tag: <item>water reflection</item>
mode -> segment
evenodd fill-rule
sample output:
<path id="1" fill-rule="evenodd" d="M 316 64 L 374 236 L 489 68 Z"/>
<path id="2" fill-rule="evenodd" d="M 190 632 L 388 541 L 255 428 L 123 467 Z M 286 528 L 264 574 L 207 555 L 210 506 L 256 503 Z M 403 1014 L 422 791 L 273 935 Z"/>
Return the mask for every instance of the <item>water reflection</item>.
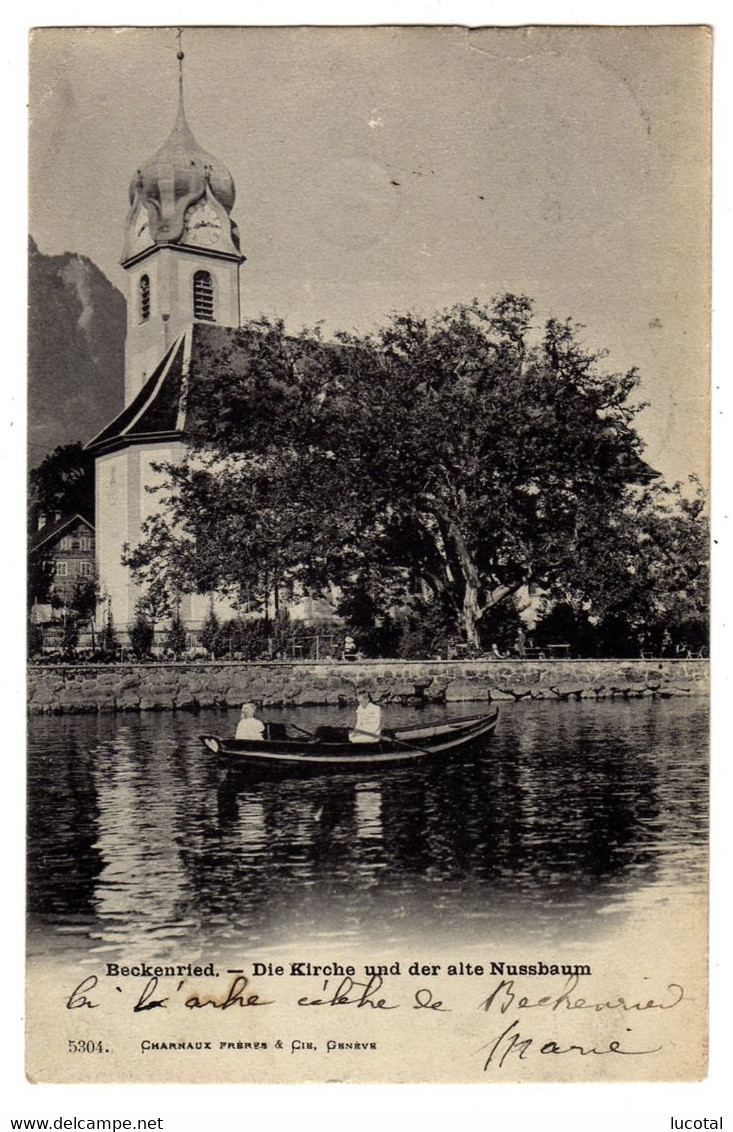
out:
<path id="1" fill-rule="evenodd" d="M 80 935 L 101 952 L 145 946 L 145 954 L 195 948 L 214 957 L 234 948 L 303 937 L 403 941 L 426 935 L 469 938 L 497 929 L 548 939 L 572 929 L 579 937 L 601 932 L 610 912 L 630 915 L 642 893 L 662 896 L 704 884 L 705 807 L 705 706 L 674 700 L 666 703 L 509 705 L 485 750 L 437 769 L 414 765 L 383 771 L 268 780 L 218 768 L 197 742 L 200 731 L 232 729 L 228 718 L 157 715 L 128 719 L 77 717 L 33 720 L 30 745 L 29 902 L 34 943 L 40 950 Z M 313 710 L 297 716 L 306 728 Z"/>

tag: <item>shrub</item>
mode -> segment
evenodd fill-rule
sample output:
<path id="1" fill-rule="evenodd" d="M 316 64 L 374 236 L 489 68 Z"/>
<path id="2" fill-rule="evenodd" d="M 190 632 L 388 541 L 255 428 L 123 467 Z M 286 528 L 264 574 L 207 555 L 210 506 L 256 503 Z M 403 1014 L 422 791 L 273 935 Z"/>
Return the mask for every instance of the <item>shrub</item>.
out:
<path id="1" fill-rule="evenodd" d="M 214 610 L 212 601 L 201 628 L 200 635 L 200 639 L 201 647 L 209 654 L 215 656 L 221 655 L 221 650 L 224 645 L 221 632 L 221 624 Z"/>
<path id="2" fill-rule="evenodd" d="M 268 638 L 263 630 L 264 622 L 259 619 L 248 620 L 234 619 L 225 623 L 222 629 L 221 638 L 220 655 L 229 655 L 236 659 L 252 660 L 269 658 Z"/>
<path id="3" fill-rule="evenodd" d="M 77 621 L 69 616 L 64 623 L 62 635 L 62 650 L 65 657 L 72 657 L 75 653 L 79 638 L 79 629 Z"/>
<path id="4" fill-rule="evenodd" d="M 130 647 L 135 657 L 139 660 L 150 657 L 154 638 L 154 626 L 139 606 L 136 610 L 135 620 L 129 631 Z"/>
<path id="5" fill-rule="evenodd" d="M 513 600 L 506 600 L 489 609 L 479 624 L 480 643 L 483 649 L 488 652 L 494 643 L 502 654 L 511 652 L 516 642 L 519 631 L 523 626 L 518 607 Z"/>
<path id="6" fill-rule="evenodd" d="M 401 631 L 396 649 L 396 656 L 406 659 L 421 659 L 446 655 L 449 647 L 460 639 L 454 619 L 437 605 L 421 601 L 416 601 L 412 610 L 405 614 L 398 623 Z"/>
<path id="7" fill-rule="evenodd" d="M 30 623 L 28 627 L 27 642 L 28 656 L 33 657 L 42 653 L 44 636 L 42 628 L 39 625 Z"/>
<path id="8" fill-rule="evenodd" d="M 115 629 L 113 616 L 111 608 L 111 604 L 108 604 L 104 625 L 99 636 L 99 651 L 106 656 L 115 656 L 120 650 L 119 643 Z"/>
<path id="9" fill-rule="evenodd" d="M 187 634 L 180 617 L 180 613 L 176 612 L 172 619 L 170 627 L 167 632 L 165 638 L 165 648 L 166 652 L 171 653 L 177 660 L 187 647 Z"/>

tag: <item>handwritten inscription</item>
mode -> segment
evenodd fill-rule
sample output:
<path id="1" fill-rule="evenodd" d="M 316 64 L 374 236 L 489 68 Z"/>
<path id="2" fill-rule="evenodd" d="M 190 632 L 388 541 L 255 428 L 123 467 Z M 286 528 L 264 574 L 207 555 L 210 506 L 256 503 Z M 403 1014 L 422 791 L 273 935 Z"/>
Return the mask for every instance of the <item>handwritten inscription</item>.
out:
<path id="1" fill-rule="evenodd" d="M 186 980 L 180 980 L 173 990 L 161 996 L 158 990 L 160 980 L 158 976 L 150 977 L 130 1008 L 134 1014 L 160 1009 L 167 1009 L 173 1001 L 183 1002 L 184 1007 L 190 1010 L 198 1010 L 207 1007 L 224 1011 L 232 1007 L 261 1007 L 273 1005 L 273 1000 L 262 999 L 259 994 L 248 990 L 250 980 L 245 975 L 238 975 L 231 982 L 223 995 L 213 995 L 200 993 L 181 995 L 185 988 Z M 98 987 L 98 977 L 93 975 L 84 979 L 72 992 L 66 1000 L 66 1009 L 71 1010 L 85 1008 L 95 1009 L 101 1005 L 91 997 Z"/>
<path id="2" fill-rule="evenodd" d="M 365 982 L 359 982 L 348 976 L 342 979 L 331 992 L 329 988 L 330 979 L 324 980 L 323 997 L 300 996 L 296 1005 L 303 1007 L 334 1006 L 354 1006 L 358 1008 L 367 1007 L 379 1010 L 393 1010 L 399 1007 L 398 1003 L 389 1003 L 385 998 L 378 996 L 385 980 L 379 975 L 374 975 Z"/>
<path id="3" fill-rule="evenodd" d="M 623 995 L 614 996 L 595 1002 L 581 996 L 573 997 L 579 981 L 577 976 L 572 976 L 566 982 L 559 994 L 542 996 L 534 1000 L 517 992 L 514 979 L 501 980 L 493 990 L 480 1004 L 478 1008 L 488 1012 L 496 1007 L 500 1013 L 505 1014 L 512 1009 L 545 1009 L 553 1012 L 562 1009 L 598 1012 L 618 1010 L 624 1012 L 634 1011 L 641 1012 L 649 1010 L 670 1010 L 677 1006 L 684 998 L 684 990 L 678 983 L 671 983 L 667 985 L 664 996 L 658 1001 L 653 998 L 642 1000 L 629 1000 Z"/>
<path id="4" fill-rule="evenodd" d="M 557 992 L 536 997 L 520 993 L 514 979 L 501 979 L 475 1007 L 479 1012 L 505 1014 L 511 1011 L 543 1011 L 553 1013 L 559 1011 L 622 1012 L 670 1011 L 684 1000 L 684 988 L 676 982 L 669 982 L 658 997 L 636 998 L 618 994 L 596 1000 L 575 994 L 579 981 L 578 976 L 571 976 Z M 433 988 L 421 987 L 412 992 L 407 1003 L 396 1001 L 383 992 L 386 981 L 382 975 L 373 975 L 362 982 L 349 976 L 336 980 L 325 978 L 320 992 L 297 996 L 295 1003 L 298 1007 L 347 1006 L 380 1010 L 394 1010 L 405 1004 L 416 1010 L 449 1012 L 452 1008 L 434 996 Z M 263 998 L 260 993 L 251 989 L 249 976 L 239 974 L 230 982 L 223 994 L 191 993 L 186 979 L 181 979 L 172 987 L 164 985 L 158 976 L 149 977 L 141 992 L 136 993 L 132 1011 L 138 1013 L 167 1007 L 180 999 L 189 1011 L 207 1007 L 224 1010 L 234 1007 L 260 1007 L 273 1005 L 276 1000 Z M 83 979 L 66 998 L 66 1009 L 99 1008 L 98 996 L 101 990 L 98 977 L 93 974 Z"/>
<path id="5" fill-rule="evenodd" d="M 572 975 L 550 993 L 526 994 L 513 977 L 492 983 L 477 1002 L 473 997 L 456 1005 L 437 996 L 435 989 L 424 985 L 410 991 L 407 997 L 399 996 L 400 984 L 377 973 L 360 980 L 350 975 L 322 978 L 320 987 L 278 1003 L 299 1011 L 344 1009 L 357 1012 L 386 1014 L 405 1008 L 418 1015 L 431 1016 L 449 1014 L 461 1009 L 473 1012 L 480 1030 L 490 1026 L 492 1018 L 500 1023 L 477 1049 L 465 1051 L 473 1058 L 478 1056 L 484 1073 L 497 1072 L 539 1056 L 584 1059 L 649 1057 L 664 1049 L 659 1041 L 638 1038 L 630 1017 L 676 1010 L 686 995 L 681 984 L 672 981 L 652 995 L 637 996 L 622 994 L 595 997 L 578 992 L 579 976 Z M 157 976 L 150 977 L 139 991 L 127 996 L 119 984 L 114 988 L 133 1015 L 183 1008 L 191 1013 L 273 1007 L 276 1000 L 263 997 L 246 974 L 237 974 L 221 993 L 204 990 L 185 979 L 163 981 Z M 575 1027 L 568 1036 L 566 1022 L 560 1023 L 560 1016 L 579 1019 L 606 1012 L 624 1022 L 616 1032 L 589 1040 Z M 94 974 L 83 979 L 64 1000 L 68 1011 L 98 1009 L 103 1003 L 105 988 Z M 538 1034 L 535 1021 L 555 1015 L 559 1019 L 551 1031 Z M 533 1019 L 529 1033 L 524 1023 Z"/>

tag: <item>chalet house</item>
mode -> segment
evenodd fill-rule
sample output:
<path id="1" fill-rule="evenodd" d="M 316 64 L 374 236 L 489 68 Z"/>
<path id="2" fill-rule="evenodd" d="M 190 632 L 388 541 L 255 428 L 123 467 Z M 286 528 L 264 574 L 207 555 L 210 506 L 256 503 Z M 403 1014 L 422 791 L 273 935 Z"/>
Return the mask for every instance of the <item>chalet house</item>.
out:
<path id="1" fill-rule="evenodd" d="M 74 587 L 78 580 L 95 577 L 95 527 L 81 515 L 75 514 L 44 525 L 33 535 L 30 545 L 30 555 L 38 561 L 50 562 L 53 575 L 51 593 L 62 606 L 69 603 Z"/>

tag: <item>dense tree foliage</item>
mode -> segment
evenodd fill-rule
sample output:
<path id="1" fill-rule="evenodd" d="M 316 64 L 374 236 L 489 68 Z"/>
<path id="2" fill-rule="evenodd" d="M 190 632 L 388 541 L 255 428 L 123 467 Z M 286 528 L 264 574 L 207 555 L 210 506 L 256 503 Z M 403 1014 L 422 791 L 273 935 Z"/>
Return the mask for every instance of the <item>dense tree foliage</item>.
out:
<path id="1" fill-rule="evenodd" d="M 503 295 L 490 306 L 457 306 L 431 319 L 401 314 L 372 336 L 341 335 L 328 344 L 315 333 L 286 337 L 282 324 L 261 320 L 232 333 L 227 349 L 203 358 L 189 396 L 190 452 L 181 464 L 166 466 L 165 508 L 147 524 L 142 545 L 130 550 L 128 560 L 149 590 L 169 597 L 187 591 L 227 593 L 247 609 L 262 609 L 268 595 L 339 587 L 343 609 L 354 606 L 378 629 L 389 609 L 419 609 L 422 617 L 458 628 L 469 645 L 479 645 L 483 625 L 497 624 L 497 608 L 512 610 L 514 595 L 531 583 L 609 618 L 630 577 L 611 565 L 628 553 L 649 560 L 641 575 L 658 584 L 680 581 L 664 574 L 662 553 L 650 556 L 646 542 L 662 543 L 674 559 L 691 516 L 677 497 L 677 515 L 662 507 L 635 428 L 637 373 L 606 374 L 600 356 L 584 350 L 574 324 L 551 319 L 539 331 L 532 327 L 532 304 L 523 296 Z M 649 537 L 637 538 L 640 523 Z"/>
<path id="2" fill-rule="evenodd" d="M 32 553 L 29 557 L 26 577 L 27 585 L 27 605 L 28 609 L 36 602 L 44 604 L 50 602 L 52 589 L 55 578 L 55 568 L 52 560 Z"/>
<path id="3" fill-rule="evenodd" d="M 58 447 L 30 472 L 30 478 L 33 509 L 51 519 L 58 513 L 64 518 L 78 513 L 91 522 L 94 522 L 94 458 L 83 449 L 80 442 Z"/>
<path id="4" fill-rule="evenodd" d="M 709 528 L 704 490 L 693 476 L 686 492 L 680 483 L 671 487 L 659 482 L 645 486 L 598 534 L 598 538 L 581 549 L 573 566 L 547 595 L 549 610 L 538 627 L 541 640 L 569 640 L 579 652 L 623 655 L 629 651 L 659 655 L 698 651 L 707 645 L 709 592 Z"/>

